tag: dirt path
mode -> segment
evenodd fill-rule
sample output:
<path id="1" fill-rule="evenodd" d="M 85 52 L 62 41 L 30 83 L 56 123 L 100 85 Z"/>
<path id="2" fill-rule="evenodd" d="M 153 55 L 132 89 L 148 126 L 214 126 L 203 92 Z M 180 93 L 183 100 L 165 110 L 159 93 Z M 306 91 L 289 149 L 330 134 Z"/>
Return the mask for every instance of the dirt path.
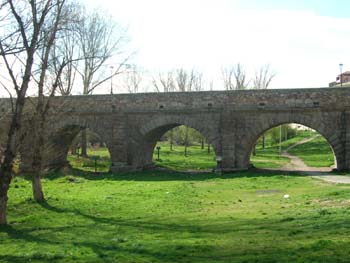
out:
<path id="1" fill-rule="evenodd" d="M 286 171 L 297 171 L 310 176 L 314 178 L 323 180 L 328 182 L 342 184 L 350 184 L 350 176 L 342 176 L 334 175 L 330 173 L 334 167 L 311 167 L 305 164 L 302 159 L 289 153 L 288 151 L 293 148 L 297 146 L 311 141 L 319 137 L 319 135 L 304 139 L 294 144 L 289 147 L 284 151 L 283 151 L 281 155 L 290 159 L 290 162 L 280 169 Z"/>
<path id="2" fill-rule="evenodd" d="M 287 152 L 293 148 L 299 145 L 304 144 L 313 140 L 319 137 L 321 135 L 317 135 L 307 138 L 305 138 L 288 147 L 288 148 L 284 151 Z"/>

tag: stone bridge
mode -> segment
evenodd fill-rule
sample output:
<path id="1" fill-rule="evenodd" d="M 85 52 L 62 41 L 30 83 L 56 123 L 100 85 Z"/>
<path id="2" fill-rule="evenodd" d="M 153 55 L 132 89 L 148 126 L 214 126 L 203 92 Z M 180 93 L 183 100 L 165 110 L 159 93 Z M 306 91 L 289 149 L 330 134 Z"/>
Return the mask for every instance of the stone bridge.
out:
<path id="1" fill-rule="evenodd" d="M 52 102 L 52 106 L 46 125 L 46 141 L 49 146 L 45 158 L 48 167 L 60 167 L 66 165 L 68 149 L 74 138 L 82 128 L 87 128 L 99 135 L 108 147 L 112 161 L 111 171 L 115 172 L 129 170 L 146 168 L 152 165 L 152 155 L 156 143 L 166 131 L 180 125 L 186 125 L 199 131 L 212 145 L 217 156 L 221 157 L 222 161 L 221 165 L 224 170 L 240 170 L 248 168 L 251 152 L 258 138 L 269 129 L 282 124 L 295 123 L 301 124 L 316 130 L 326 138 L 333 150 L 338 170 L 345 170 L 350 168 L 350 89 L 344 88 L 323 88 L 321 89 L 291 89 L 269 90 L 227 91 L 212 91 L 177 93 L 154 93 L 110 95 L 95 95 L 56 97 Z M 0 146 L 6 136 L 9 103 L 9 99 L 0 99 Z M 30 157 L 27 153 L 31 145 L 31 131 L 28 130 L 23 144 L 20 148 L 20 153 L 23 169 L 29 163 Z M 26 114 L 30 113 L 32 104 L 26 102 Z"/>

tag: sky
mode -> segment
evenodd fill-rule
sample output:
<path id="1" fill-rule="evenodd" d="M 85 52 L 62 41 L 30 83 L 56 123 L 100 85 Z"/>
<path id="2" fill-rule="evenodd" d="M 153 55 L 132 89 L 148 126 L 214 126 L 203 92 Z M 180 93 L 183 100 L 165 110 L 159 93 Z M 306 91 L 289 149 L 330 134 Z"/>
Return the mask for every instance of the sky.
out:
<path id="1" fill-rule="evenodd" d="M 249 79 L 253 77 L 255 72 L 263 65 L 269 64 L 271 69 L 276 75 L 269 88 L 293 88 L 326 87 L 330 81 L 334 81 L 340 70 L 338 64 L 343 63 L 343 70 L 350 70 L 350 58 L 349 54 L 350 40 L 350 1 L 334 0 L 288 0 L 284 1 L 264 0 L 169 0 L 113 0 L 86 0 L 82 2 L 90 8 L 100 8 L 111 14 L 119 24 L 128 25 L 128 33 L 131 40 L 130 45 L 137 52 L 134 58 L 135 63 L 152 72 L 165 71 L 177 68 L 195 68 L 204 72 L 206 78 L 214 80 L 216 89 L 220 89 L 221 68 L 239 63 L 243 65 L 247 72 Z"/>

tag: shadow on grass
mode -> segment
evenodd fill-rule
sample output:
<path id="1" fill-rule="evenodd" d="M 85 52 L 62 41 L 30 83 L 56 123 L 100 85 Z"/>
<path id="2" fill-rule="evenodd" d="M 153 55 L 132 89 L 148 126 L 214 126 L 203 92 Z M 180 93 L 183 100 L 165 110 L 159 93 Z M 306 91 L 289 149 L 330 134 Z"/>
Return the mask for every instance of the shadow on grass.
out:
<path id="1" fill-rule="evenodd" d="M 29 242 L 43 243 L 52 244 L 58 244 L 57 242 L 44 238 L 39 237 L 28 234 L 27 231 L 19 230 L 10 225 L 1 225 L 0 228 L 0 233 L 6 233 L 10 238 L 28 241 Z"/>
<path id="2" fill-rule="evenodd" d="M 49 244 L 60 246 L 71 242 L 74 247 L 91 249 L 94 254 L 90 254 L 86 262 L 114 262 L 105 259 L 116 260 L 115 253 L 121 253 L 132 258 L 139 257 L 134 262 L 144 262 L 148 261 L 163 262 L 297 262 L 347 262 L 347 252 L 343 249 L 349 247 L 349 242 L 334 242 L 330 239 L 322 239 L 321 237 L 329 237 L 330 229 L 346 229 L 350 228 L 349 221 L 340 219 L 329 221 L 326 214 L 325 219 L 320 221 L 319 216 L 311 217 L 302 217 L 273 220 L 267 218 L 261 219 L 244 219 L 234 218 L 220 222 L 208 222 L 199 220 L 187 222 L 175 223 L 160 220 L 156 221 L 148 221 L 144 219 L 138 219 L 106 218 L 84 213 L 78 209 L 56 207 L 47 202 L 40 204 L 42 208 L 57 213 L 67 213 L 86 218 L 93 222 L 84 225 L 71 227 L 70 225 L 57 227 L 48 225 L 39 229 L 51 231 L 52 236 L 51 240 L 41 237 L 36 233 L 37 228 L 30 228 L 18 230 L 11 226 L 1 227 L 0 231 L 8 234 L 9 238 L 42 244 Z M 106 237 L 92 242 L 90 237 L 96 231 L 110 231 L 109 226 L 117 226 L 133 228 L 139 233 L 157 234 L 159 244 L 150 246 L 146 243 L 142 244 L 142 240 L 113 241 Z M 37 251 L 30 255 L 0 255 L 0 262 L 72 262 L 75 260 L 68 254 L 44 254 L 48 251 Z M 242 235 L 242 241 L 238 243 L 232 243 L 228 246 L 213 242 L 199 242 L 203 240 L 212 240 L 214 234 L 218 238 L 222 235 L 228 235 L 237 236 L 238 234 Z M 55 233 L 59 232 L 61 236 L 74 230 L 74 227 L 86 227 L 86 240 L 83 235 L 71 240 L 62 239 L 52 240 L 59 237 Z M 295 245 L 294 240 L 304 237 L 306 233 L 311 233 L 321 238 L 302 246 Z M 196 237 L 196 243 L 183 242 L 181 238 L 184 233 L 185 237 L 189 235 Z M 261 233 L 265 233 L 266 244 L 258 244 L 256 238 Z M 276 244 L 273 239 L 282 235 L 287 236 L 284 243 Z M 317 227 L 313 221 L 318 221 Z M 50 234 L 46 231 L 45 237 Z M 168 238 L 174 239 L 171 243 Z M 338 254 L 334 254 L 335 249 Z"/>
<path id="3" fill-rule="evenodd" d="M 47 179 L 52 180 L 69 175 L 76 177 L 80 177 L 89 180 L 104 180 L 127 181 L 200 181 L 218 179 L 228 179 L 262 177 L 285 176 L 305 176 L 299 172 L 287 171 L 269 170 L 253 168 L 245 171 L 230 173 L 205 173 L 181 172 L 169 169 L 167 170 L 164 169 L 160 170 L 155 169 L 133 172 L 128 172 L 115 174 L 104 172 L 97 173 L 79 170 L 80 169 L 71 169 L 68 174 L 57 172 L 51 173 L 46 176 Z"/>

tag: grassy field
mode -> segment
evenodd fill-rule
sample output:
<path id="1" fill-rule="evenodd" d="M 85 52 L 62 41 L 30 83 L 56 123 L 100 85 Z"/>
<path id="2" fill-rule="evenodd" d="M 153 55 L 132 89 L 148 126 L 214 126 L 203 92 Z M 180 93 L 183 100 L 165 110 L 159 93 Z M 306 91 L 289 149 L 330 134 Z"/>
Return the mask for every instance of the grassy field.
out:
<path id="1" fill-rule="evenodd" d="M 68 157 L 74 169 L 66 175 L 57 173 L 52 174 L 42 180 L 47 202 L 39 204 L 32 201 L 30 181 L 20 176 L 14 179 L 9 194 L 9 226 L 0 228 L 0 262 L 82 262 L 157 262 L 161 263 L 174 262 L 279 262 L 349 262 L 350 246 L 350 185 L 334 185 L 308 177 L 278 172 L 266 173 L 251 171 L 220 176 L 212 173 L 189 174 L 180 172 L 150 171 L 114 175 L 107 173 L 110 163 L 108 151 L 102 148 L 88 151 L 89 156 L 100 156 L 97 163 L 99 173 L 93 173 L 95 162 L 90 158 Z M 209 154 L 198 146 L 189 147 L 188 157 L 184 157 L 184 148 L 176 145 L 171 153 L 168 145 L 162 142 L 160 160 L 155 164 L 176 170 L 193 170 L 210 169 L 215 166 L 213 151 Z M 257 155 L 251 158 L 255 166 L 273 165 L 278 167 L 289 161 L 278 157 L 278 146 L 272 145 L 263 150 L 257 146 Z M 302 136 L 283 142 L 283 148 L 287 148 L 303 137 Z M 296 149 L 298 154 L 315 153 L 306 149 Z M 321 148 L 324 142 L 315 140 Z"/>
<path id="2" fill-rule="evenodd" d="M 293 155 L 297 156 L 303 160 L 308 166 L 315 167 L 329 167 L 334 164 L 334 158 L 332 150 L 330 146 L 324 137 L 320 136 L 313 140 L 304 144 L 299 145 L 289 150 L 288 152 Z M 261 144 L 258 144 L 256 150 L 256 156 L 251 155 L 251 161 L 254 166 L 258 168 L 280 168 L 289 162 L 289 159 L 281 156 L 279 156 L 279 144 L 271 144 L 267 139 L 266 143 L 267 147 L 263 150 Z M 281 143 L 282 151 L 293 145 L 299 141 L 319 134 L 315 132 L 299 132 L 295 137 Z"/>
<path id="3" fill-rule="evenodd" d="M 289 151 L 292 154 L 297 156 L 303 160 L 308 166 L 315 167 L 331 167 L 334 163 L 334 155 L 332 150 L 330 146 L 324 137 L 320 136 L 313 140 L 304 144 L 296 146 Z"/>
<path id="4" fill-rule="evenodd" d="M 153 157 L 157 166 L 165 167 L 170 169 L 179 170 L 210 170 L 214 168 L 216 164 L 215 158 L 215 154 L 212 148 L 209 154 L 206 147 L 202 150 L 199 144 L 188 147 L 188 153 L 186 158 L 184 155 L 184 146 L 174 145 L 172 151 L 170 151 L 170 145 L 166 142 L 160 142 L 156 145 L 161 147 L 160 152 L 160 160 L 157 160 L 157 152 L 155 149 Z M 318 167 L 330 167 L 334 162 L 333 153 L 327 141 L 322 136 L 318 138 L 302 145 L 297 146 L 288 152 L 299 157 L 309 166 Z M 256 146 L 256 156 L 252 155 L 250 160 L 254 167 L 261 168 L 281 168 L 289 162 L 288 158 L 279 155 L 279 148 L 278 144 L 272 144 L 267 137 L 265 149 L 262 149 L 261 143 Z M 109 153 L 106 148 L 100 148 L 98 149 L 88 149 L 89 158 L 85 158 L 69 155 L 68 159 L 74 167 L 84 171 L 94 171 L 95 167 L 95 162 L 90 156 L 99 156 L 97 163 L 97 172 L 108 172 L 111 163 Z M 283 151 L 288 147 L 305 138 L 316 135 L 314 132 L 300 132 L 297 136 L 281 143 Z"/>
<path id="5" fill-rule="evenodd" d="M 48 202 L 41 204 L 34 203 L 31 198 L 30 182 L 20 177 L 15 178 L 10 190 L 9 211 L 10 226 L 0 228 L 0 262 L 162 262 L 345 262 L 349 262 L 350 244 L 350 186 L 328 184 L 308 177 L 302 177 L 295 175 L 242 173 L 219 176 L 211 174 L 190 175 L 177 172 L 170 173 L 160 172 L 145 172 L 116 175 L 103 174 L 97 175 L 91 173 L 73 170 L 72 174 L 66 176 L 55 174 L 42 181 Z M 284 198 L 285 193 L 291 197 Z"/>
<path id="6" fill-rule="evenodd" d="M 96 168 L 97 172 L 108 172 L 111 164 L 110 154 L 107 148 L 100 147 L 102 148 L 92 149 L 94 148 L 88 148 L 88 157 L 84 158 L 80 156 L 74 155 L 68 155 L 67 159 L 74 168 L 84 171 L 95 171 L 95 161 L 93 157 L 94 156 L 98 156 L 98 158 L 96 162 Z"/>
<path id="7" fill-rule="evenodd" d="M 187 157 L 184 156 L 184 146 L 174 145 L 172 151 L 170 151 L 170 145 L 167 143 L 161 142 L 156 145 L 161 147 L 160 152 L 160 160 L 157 160 L 157 150 L 154 151 L 153 158 L 156 165 L 176 170 L 210 170 L 215 168 L 216 163 L 215 159 L 215 154 L 212 147 L 210 153 L 208 153 L 207 148 L 203 149 L 198 145 L 188 146 Z M 108 172 L 111 162 L 109 153 L 107 148 L 101 148 L 97 149 L 88 148 L 88 158 L 79 157 L 75 155 L 68 155 L 68 159 L 73 167 L 83 171 L 95 171 L 95 162 L 91 156 L 99 156 L 97 163 L 97 172 Z"/>
<path id="8" fill-rule="evenodd" d="M 290 161 L 289 158 L 283 157 L 284 156 L 279 156 L 278 147 L 274 146 L 270 147 L 266 147 L 265 149 L 259 148 L 256 149 L 256 153 L 255 157 L 252 153 L 250 160 L 251 163 L 254 167 L 259 168 L 280 168 L 282 167 Z"/>
<path id="9" fill-rule="evenodd" d="M 259 168 L 280 168 L 289 163 L 290 159 L 279 155 L 279 144 L 271 143 L 270 138 L 267 137 L 265 143 L 265 149 L 262 148 L 262 144 L 257 144 L 256 149 L 256 155 L 252 154 L 250 160 L 254 167 Z M 281 143 L 281 147 L 282 151 L 286 149 L 290 146 L 301 140 L 310 136 L 309 133 L 304 133 L 300 132 L 298 135 Z"/>
<path id="10" fill-rule="evenodd" d="M 172 169 L 179 170 L 210 170 L 216 167 L 215 155 L 214 151 L 212 147 L 210 152 L 209 154 L 206 147 L 202 150 L 200 145 L 195 145 L 188 147 L 187 157 L 184 156 L 185 148 L 184 146 L 174 145 L 171 152 L 169 143 L 165 142 L 161 142 L 156 145 L 161 147 L 160 152 L 160 161 L 157 160 L 157 150 L 154 151 L 153 159 L 155 160 L 156 165 Z"/>

